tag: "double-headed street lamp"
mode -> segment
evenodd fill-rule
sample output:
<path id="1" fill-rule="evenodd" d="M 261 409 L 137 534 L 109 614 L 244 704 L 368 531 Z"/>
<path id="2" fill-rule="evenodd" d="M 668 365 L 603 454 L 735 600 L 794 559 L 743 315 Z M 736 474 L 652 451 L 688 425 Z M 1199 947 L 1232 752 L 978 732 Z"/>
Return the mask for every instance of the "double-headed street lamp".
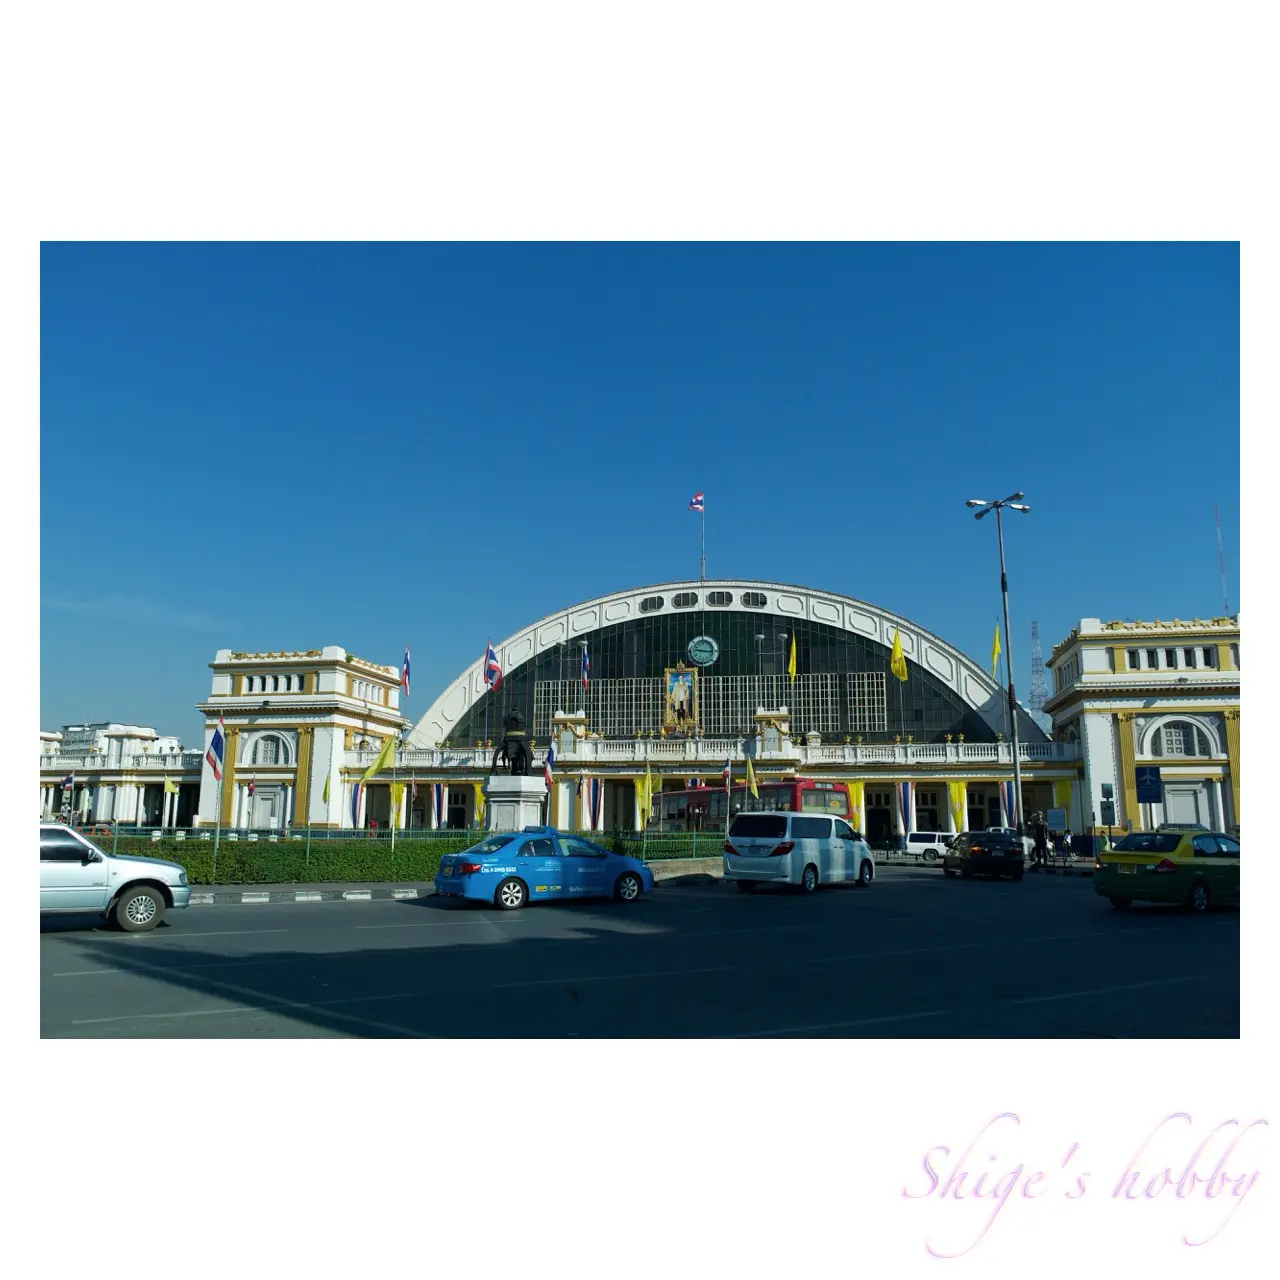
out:
<path id="1" fill-rule="evenodd" d="M 998 501 L 973 499 L 966 501 L 966 507 L 977 508 L 975 519 L 980 520 L 992 510 L 996 511 L 1001 575 L 1008 699 L 1007 714 L 1011 732 L 1015 789 L 1015 823 L 1019 837 L 1023 835 L 1024 825 L 1016 699 L 1015 695 L 1009 621 L 1007 582 L 1003 542 L 1001 511 L 1006 507 L 1027 514 L 1031 507 L 1021 502 L 1025 494 L 1018 492 Z"/>

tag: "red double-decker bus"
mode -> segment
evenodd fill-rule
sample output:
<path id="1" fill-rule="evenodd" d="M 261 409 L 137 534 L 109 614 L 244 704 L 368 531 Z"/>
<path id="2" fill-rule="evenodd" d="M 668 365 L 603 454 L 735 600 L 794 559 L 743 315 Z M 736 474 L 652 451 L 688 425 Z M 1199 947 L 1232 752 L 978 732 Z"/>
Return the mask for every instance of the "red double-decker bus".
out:
<path id="1" fill-rule="evenodd" d="M 745 783 L 734 784 L 730 795 L 724 787 L 702 786 L 689 789 L 664 791 L 655 795 L 649 829 L 655 831 L 721 830 L 726 822 L 726 801 L 730 804 L 732 813 L 758 811 L 785 811 L 832 814 L 848 819 L 852 811 L 847 783 L 798 778 L 757 782 L 758 798 L 750 794 Z"/>

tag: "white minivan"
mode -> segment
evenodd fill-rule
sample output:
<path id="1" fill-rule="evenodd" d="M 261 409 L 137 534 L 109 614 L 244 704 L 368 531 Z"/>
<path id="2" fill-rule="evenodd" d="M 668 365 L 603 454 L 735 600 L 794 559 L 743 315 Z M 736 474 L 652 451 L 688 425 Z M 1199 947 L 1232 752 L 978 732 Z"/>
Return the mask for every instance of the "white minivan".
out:
<path id="1" fill-rule="evenodd" d="M 752 892 L 760 884 L 792 885 L 812 894 L 822 883 L 853 882 L 865 887 L 871 883 L 875 873 L 874 857 L 864 838 L 840 817 L 780 812 L 755 812 L 736 815 L 732 820 L 724 846 L 723 867 L 725 879 L 734 882 L 740 892 Z"/>

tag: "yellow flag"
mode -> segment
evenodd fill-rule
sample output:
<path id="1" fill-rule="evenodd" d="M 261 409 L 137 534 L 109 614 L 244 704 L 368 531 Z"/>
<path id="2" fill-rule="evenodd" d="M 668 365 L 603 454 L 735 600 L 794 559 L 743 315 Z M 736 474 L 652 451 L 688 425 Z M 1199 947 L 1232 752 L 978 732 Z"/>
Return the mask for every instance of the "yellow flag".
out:
<path id="1" fill-rule="evenodd" d="M 475 798 L 475 820 L 478 825 L 483 824 L 485 818 L 486 804 L 481 783 L 473 783 Z"/>
<path id="2" fill-rule="evenodd" d="M 953 781 L 948 783 L 949 799 L 954 826 L 957 832 L 962 831 L 966 825 L 967 785 L 966 781 Z"/>
<path id="3" fill-rule="evenodd" d="M 391 806 L 391 823 L 398 826 L 400 809 L 404 791 L 404 783 L 396 782 L 391 784 L 390 790 Z"/>
<path id="4" fill-rule="evenodd" d="M 793 633 L 791 640 L 790 653 L 787 670 L 789 677 L 793 683 L 795 679 L 797 669 L 796 664 L 796 646 L 795 637 Z"/>
<path id="5" fill-rule="evenodd" d="M 994 631 L 991 655 L 992 671 L 992 679 L 996 679 L 999 656 L 1001 652 L 999 633 L 999 626 L 997 622 Z"/>
<path id="6" fill-rule="evenodd" d="M 751 757 L 748 754 L 746 763 L 747 773 L 747 788 L 750 794 L 758 800 L 759 796 L 756 780 Z"/>
<path id="7" fill-rule="evenodd" d="M 847 784 L 849 788 L 851 807 L 850 817 L 853 828 L 861 834 L 864 803 L 865 781 L 850 780 Z"/>
<path id="8" fill-rule="evenodd" d="M 892 673 L 899 681 L 905 682 L 908 677 L 906 661 L 901 645 L 899 631 L 895 628 L 890 665 Z"/>
<path id="9" fill-rule="evenodd" d="M 171 794 L 179 794 L 179 789 L 178 785 L 166 776 L 164 779 L 164 792 Z"/>
<path id="10" fill-rule="evenodd" d="M 322 793 L 322 801 L 327 804 L 329 800 L 330 792 L 330 779 L 329 775 L 326 775 Z"/>
<path id="11" fill-rule="evenodd" d="M 375 777 L 381 770 L 394 764 L 397 739 L 393 733 L 385 739 L 377 757 L 373 763 L 361 777 L 361 782 L 366 783 Z"/>

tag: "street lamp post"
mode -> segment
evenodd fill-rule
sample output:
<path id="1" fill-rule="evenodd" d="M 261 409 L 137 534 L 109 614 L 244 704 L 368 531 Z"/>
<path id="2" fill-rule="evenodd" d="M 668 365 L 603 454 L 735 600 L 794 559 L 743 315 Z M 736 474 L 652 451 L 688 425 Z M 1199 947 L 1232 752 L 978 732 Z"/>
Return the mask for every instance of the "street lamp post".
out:
<path id="1" fill-rule="evenodd" d="M 966 501 L 966 507 L 978 508 L 974 518 L 980 520 L 992 510 L 996 511 L 1000 562 L 1007 682 L 1007 716 L 1011 733 L 1015 790 L 1015 823 L 1019 838 L 1023 836 L 1024 824 L 1016 697 L 1015 697 L 1008 603 L 1007 578 L 1004 553 L 1001 512 L 1005 506 L 1024 514 L 1030 511 L 1030 506 L 1022 503 L 1023 493 L 1017 492 L 1002 500 L 995 501 L 971 499 Z"/>

